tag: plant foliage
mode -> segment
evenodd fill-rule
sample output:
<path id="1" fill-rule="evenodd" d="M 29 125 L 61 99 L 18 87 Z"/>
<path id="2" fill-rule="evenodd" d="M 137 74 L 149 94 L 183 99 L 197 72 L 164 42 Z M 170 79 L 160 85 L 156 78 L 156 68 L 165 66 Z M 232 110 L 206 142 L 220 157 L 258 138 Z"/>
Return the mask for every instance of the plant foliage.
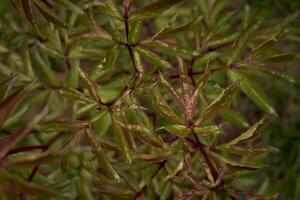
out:
<path id="1" fill-rule="evenodd" d="M 0 6 L 5 14 L 1 14 L 0 65 L 1 94 L 0 115 L 0 185 L 0 199 L 84 199 L 88 200 L 105 199 L 227 199 L 264 200 L 277 198 L 275 193 L 268 196 L 245 190 L 238 184 L 240 173 L 268 166 L 265 161 L 266 153 L 278 151 L 270 146 L 261 144 L 259 139 L 264 132 L 269 120 L 277 116 L 277 110 L 260 80 L 262 75 L 268 75 L 272 81 L 279 79 L 291 85 L 296 83 L 292 77 L 276 69 L 277 65 L 297 59 L 297 55 L 283 50 L 275 45 L 292 32 L 291 23 L 297 16 L 297 12 L 274 24 L 266 14 L 243 4 L 233 7 L 231 1 L 180 0 L 132 1 L 103 0 L 79 1 L 63 0 L 12 0 Z M 255 120 L 239 112 L 244 96 L 250 99 L 253 104 L 261 109 Z"/>

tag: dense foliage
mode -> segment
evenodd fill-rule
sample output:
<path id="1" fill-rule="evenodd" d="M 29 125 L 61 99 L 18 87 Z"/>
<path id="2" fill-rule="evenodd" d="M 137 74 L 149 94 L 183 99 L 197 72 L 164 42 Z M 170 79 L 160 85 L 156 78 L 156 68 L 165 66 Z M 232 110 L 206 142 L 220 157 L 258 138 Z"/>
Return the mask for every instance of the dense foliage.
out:
<path id="1" fill-rule="evenodd" d="M 278 165 L 285 155 L 267 144 L 273 144 L 281 150 L 283 145 L 294 145 L 295 152 L 287 165 L 293 165 L 299 148 L 297 144 L 299 137 L 276 124 L 276 118 L 288 119 L 288 127 L 296 127 L 299 122 L 290 120 L 298 112 L 292 107 L 300 101 L 297 95 L 295 104 L 285 105 L 285 97 L 300 92 L 296 82 L 281 66 L 300 57 L 295 53 L 300 47 L 286 45 L 291 41 L 299 43 L 299 30 L 292 28 L 299 15 L 293 12 L 283 17 L 266 11 L 255 1 L 233 3 L 225 0 L 160 0 L 156 1 L 118 0 L 5 0 L 0 6 L 0 132 L 0 199 L 85 199 L 89 200 L 104 199 L 243 199 L 247 200 L 274 199 L 283 191 L 282 199 L 299 197 L 298 189 L 285 190 L 276 183 L 272 189 L 272 182 L 278 180 L 287 169 Z M 279 142 L 286 131 L 288 140 L 298 139 L 287 143 Z M 280 135 L 271 134 L 262 140 L 262 133 L 273 131 Z M 299 160 L 289 175 L 297 174 Z M 294 177 L 290 177 L 299 189 L 300 182 Z M 273 128 L 266 130 L 270 121 Z"/>

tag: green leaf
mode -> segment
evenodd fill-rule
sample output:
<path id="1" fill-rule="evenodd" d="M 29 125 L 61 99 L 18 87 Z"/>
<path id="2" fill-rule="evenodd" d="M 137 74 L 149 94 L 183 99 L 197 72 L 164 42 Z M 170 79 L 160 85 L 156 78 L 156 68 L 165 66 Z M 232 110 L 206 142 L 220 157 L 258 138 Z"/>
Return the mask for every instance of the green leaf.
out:
<path id="1" fill-rule="evenodd" d="M 157 154 L 142 154 L 141 153 L 140 158 L 148 162 L 153 163 L 162 163 L 162 162 L 167 160 L 174 156 L 174 152 L 172 151 L 165 151 L 165 152 Z"/>
<path id="2" fill-rule="evenodd" d="M 123 21 L 123 17 L 122 13 L 114 1 L 115 0 L 106 0 L 105 2 L 100 4 L 99 6 L 102 12 L 103 12 L 107 15 L 112 17 L 121 21 Z"/>
<path id="3" fill-rule="evenodd" d="M 30 122 L 16 130 L 15 132 L 0 139 L 0 160 L 2 160 L 12 148 L 28 134 L 28 133 L 32 131 L 34 126 L 47 114 L 48 110 L 46 107 L 44 110 L 43 110 L 34 117 Z"/>
<path id="4" fill-rule="evenodd" d="M 133 53 L 134 61 L 137 71 L 141 73 L 144 73 L 144 68 L 142 63 L 140 53 L 135 49 L 137 48 L 134 48 L 132 49 Z"/>
<path id="5" fill-rule="evenodd" d="M 179 46 L 175 44 L 167 43 L 160 40 L 144 40 L 146 41 L 142 41 L 141 44 L 151 47 L 154 47 L 159 49 L 165 53 L 168 53 L 172 55 L 177 57 L 177 56 L 181 57 L 185 59 L 190 59 L 194 56 L 199 56 L 199 54 L 198 52 L 188 48 L 184 48 Z"/>
<path id="6" fill-rule="evenodd" d="M 240 36 L 240 33 L 235 32 L 224 36 L 220 36 L 220 37 L 207 43 L 205 46 L 207 48 L 216 48 L 224 45 L 229 44 L 235 40 Z"/>
<path id="7" fill-rule="evenodd" d="M 247 130 L 241 134 L 241 135 L 227 143 L 221 145 L 221 147 L 225 147 L 235 145 L 233 144 L 237 144 L 246 140 L 249 140 L 253 138 L 259 134 L 262 130 L 264 127 L 265 129 L 266 122 L 266 118 L 263 118 L 254 124 Z"/>
<path id="8" fill-rule="evenodd" d="M 20 158 L 9 161 L 4 162 L 3 164 L 8 167 L 31 167 L 36 165 L 45 164 L 57 161 L 59 161 L 66 155 L 71 155 L 74 153 L 70 151 L 66 152 L 50 152 L 49 150 L 49 152 L 37 154 L 34 154 Z"/>
<path id="9" fill-rule="evenodd" d="M 56 13 L 48 7 L 42 2 L 39 0 L 33 0 L 35 5 L 36 5 L 41 14 L 49 21 L 58 26 L 65 28 L 67 28 L 67 24 L 63 21 L 62 21 L 60 17 L 56 15 Z"/>
<path id="10" fill-rule="evenodd" d="M 283 63 L 293 61 L 296 59 L 296 55 L 294 54 L 281 54 L 277 55 L 274 55 L 263 59 L 262 61 L 266 63 Z"/>
<path id="11" fill-rule="evenodd" d="M 156 131 L 165 130 L 170 133 L 178 137 L 183 138 L 185 137 L 191 132 L 190 128 L 185 127 L 187 126 L 181 125 L 165 125 L 167 126 L 163 126 L 157 129 Z"/>
<path id="12" fill-rule="evenodd" d="M 198 135 L 199 133 L 199 136 L 209 134 L 209 135 L 211 134 L 216 135 L 221 134 L 220 128 L 218 126 L 214 125 L 211 125 L 207 126 L 203 126 L 197 127 L 193 127 L 194 132 Z"/>
<path id="13" fill-rule="evenodd" d="M 184 1 L 185 0 L 159 0 L 152 3 L 150 3 L 144 6 L 133 11 L 129 14 L 129 20 L 133 21 L 134 20 L 141 20 L 153 18 L 159 16 L 164 12 L 169 9 L 178 4 Z"/>
<path id="14" fill-rule="evenodd" d="M 83 10 L 80 7 L 68 0 L 56 0 L 55 4 L 56 3 L 57 3 L 67 9 L 80 14 L 84 14 Z"/>
<path id="15" fill-rule="evenodd" d="M 70 68 L 69 73 L 66 79 L 66 83 L 68 87 L 75 88 L 77 88 L 79 84 L 79 74 L 78 67 L 80 64 L 80 62 L 79 61 L 75 61 L 71 67 L 71 70 Z"/>
<path id="16" fill-rule="evenodd" d="M 278 150 L 270 146 L 254 147 L 242 147 L 234 145 L 230 146 L 225 146 L 217 147 L 217 149 L 218 149 L 225 152 L 239 155 L 244 156 L 255 156 L 272 151 L 278 151 Z"/>
<path id="17" fill-rule="evenodd" d="M 182 93 L 182 98 L 185 103 L 185 104 L 189 104 L 190 100 L 190 98 L 192 91 L 192 83 L 191 79 L 188 74 L 188 70 L 186 65 L 182 59 L 178 57 L 178 64 L 179 68 L 180 82 Z"/>
<path id="18" fill-rule="evenodd" d="M 60 121 L 46 123 L 44 124 L 38 125 L 36 128 L 38 131 L 46 133 L 59 132 L 70 131 L 74 131 L 85 127 L 89 124 L 85 121 L 75 120 L 58 120 Z"/>
<path id="19" fill-rule="evenodd" d="M 252 81 L 247 78 L 246 75 L 241 73 L 236 70 L 228 70 L 228 74 L 231 80 L 234 81 L 239 80 L 237 79 L 242 79 L 241 84 L 240 82 L 240 87 L 245 94 L 261 108 L 265 111 L 273 115 L 277 115 L 276 111 L 275 110 L 271 105 L 270 101 L 269 100 L 265 94 L 262 88 L 261 88 Z"/>
<path id="20" fill-rule="evenodd" d="M 94 101 L 94 100 L 87 96 L 83 93 L 75 89 L 71 88 L 64 88 L 60 90 L 60 93 L 65 96 L 73 98 L 77 100 L 84 101 L 82 102 L 89 103 L 98 103 Z"/>
<path id="21" fill-rule="evenodd" d="M 243 50 L 247 47 L 247 44 L 252 35 L 254 34 L 256 30 L 260 27 L 261 21 L 256 21 L 255 23 L 251 24 L 249 24 L 247 28 L 243 31 L 239 37 L 235 42 L 233 45 L 233 47 L 227 62 L 227 66 L 228 66 L 237 61 L 238 57 L 242 54 Z"/>
<path id="22" fill-rule="evenodd" d="M 24 89 L 22 89 L 18 90 L 13 93 L 0 104 L 0 130 L 2 130 L 3 123 L 4 123 L 8 116 L 11 110 L 12 110 L 27 96 L 29 91 Z"/>
<path id="23" fill-rule="evenodd" d="M 146 127 L 139 125 L 124 124 L 120 122 L 117 122 L 126 130 L 132 132 L 137 133 L 139 137 L 143 142 L 152 146 L 157 147 L 163 148 L 167 146 L 166 145 L 163 140 L 155 135 L 149 130 Z"/>
<path id="24" fill-rule="evenodd" d="M 216 115 L 223 109 L 227 107 L 231 101 L 233 93 L 235 92 L 240 82 L 241 81 L 237 81 L 222 91 L 222 93 L 215 99 L 209 105 L 200 116 L 194 124 L 196 125 L 194 126 L 199 126 L 202 122 L 214 117 Z"/>
<path id="25" fill-rule="evenodd" d="M 173 111 L 164 99 L 161 94 L 158 88 L 156 88 L 154 89 L 154 93 L 153 102 L 152 100 L 153 105 L 157 110 L 160 114 L 161 116 L 167 119 L 176 123 L 181 124 L 181 121 Z"/>
<path id="26" fill-rule="evenodd" d="M 85 72 L 79 67 L 77 67 L 77 71 L 78 70 L 80 75 L 85 82 L 88 86 L 88 89 L 90 94 L 94 100 L 101 103 L 101 100 L 98 93 L 98 87 L 97 83 L 91 80 L 86 72 Z"/>
<path id="27" fill-rule="evenodd" d="M 186 23 L 176 27 L 171 27 L 164 29 L 153 37 L 151 38 L 162 38 L 171 37 L 177 34 L 184 33 L 189 30 L 194 29 L 199 25 L 203 17 L 201 16 L 197 16 L 199 17 L 196 17 L 190 21 Z"/>
<path id="28" fill-rule="evenodd" d="M 66 57 L 64 56 L 63 52 L 61 52 L 40 42 L 38 42 L 38 46 L 40 47 L 41 52 L 44 52 L 50 56 L 54 58 L 62 59 Z"/>
<path id="29" fill-rule="evenodd" d="M 156 54 L 152 52 L 142 48 L 136 48 L 136 49 L 141 55 L 143 57 L 148 61 L 154 65 L 156 67 L 160 67 L 168 69 L 172 68 L 172 65 L 168 62 L 163 59 Z"/>
<path id="30" fill-rule="evenodd" d="M 33 51 L 33 56 L 35 59 L 39 67 L 38 69 L 41 73 L 43 77 L 50 86 L 56 87 L 60 84 L 59 83 L 55 74 L 52 69 L 48 64 L 43 58 L 37 48 L 34 48 Z"/>
<path id="31" fill-rule="evenodd" d="M 116 136 L 121 149 L 121 151 L 124 157 L 128 163 L 131 163 L 132 161 L 130 149 L 129 145 L 122 128 L 118 122 L 119 120 L 118 120 L 116 115 L 112 115 L 112 122 L 114 130 L 115 136 Z"/>
<path id="32" fill-rule="evenodd" d="M 227 108 L 226 108 L 220 111 L 220 113 L 221 117 L 226 121 L 238 127 L 243 127 L 245 128 L 249 127 L 249 124 L 247 120 L 244 116 L 237 112 L 231 109 Z"/>
<path id="33" fill-rule="evenodd" d="M 206 62 L 211 62 L 220 57 L 220 53 L 213 51 L 212 52 L 208 52 L 208 53 L 202 56 L 199 56 L 195 61 L 193 64 L 193 68 L 197 69 L 201 68 L 202 65 L 208 63 Z"/>
<path id="34" fill-rule="evenodd" d="M 44 196 L 48 198 L 51 196 L 62 197 L 64 197 L 64 195 L 60 192 L 54 190 L 48 187 L 44 186 L 40 184 L 37 184 L 22 180 L 22 179 L 7 172 L 2 169 L 0 171 L 0 180 L 2 185 L 3 183 L 2 187 L 9 189 L 14 188 L 14 190 L 21 192 L 25 192 L 30 194 L 34 194 L 40 196 Z"/>
<path id="35" fill-rule="evenodd" d="M 162 72 L 159 72 L 160 78 L 160 80 L 162 84 L 167 90 L 173 98 L 179 105 L 183 106 L 183 102 L 181 98 L 178 93 L 172 86 L 164 77 L 161 73 Z"/>
<path id="36" fill-rule="evenodd" d="M 258 66 L 256 69 L 259 71 L 271 76 L 272 76 L 277 79 L 289 82 L 290 83 L 295 84 L 296 82 L 296 80 L 291 76 L 282 72 L 272 70 L 266 67 Z M 251 69 L 253 69 L 252 67 Z"/>
<path id="37" fill-rule="evenodd" d="M 137 44 L 138 43 L 140 39 L 140 35 L 142 30 L 142 22 L 138 21 L 134 21 L 130 27 L 128 38 L 128 43 L 131 45 Z"/>
<path id="38" fill-rule="evenodd" d="M 212 155 L 219 160 L 223 162 L 232 167 L 245 170 L 254 170 L 262 168 L 266 166 L 267 165 L 256 165 L 246 164 L 238 162 L 235 161 L 224 157 L 215 153 L 211 153 L 211 155 Z"/>
<path id="39" fill-rule="evenodd" d="M 119 175 L 110 162 L 108 157 L 107 157 L 100 144 L 97 142 L 95 137 L 89 129 L 87 131 L 87 139 L 89 143 L 92 147 L 98 161 L 99 165 L 108 176 L 118 181 L 120 181 L 120 177 Z"/>

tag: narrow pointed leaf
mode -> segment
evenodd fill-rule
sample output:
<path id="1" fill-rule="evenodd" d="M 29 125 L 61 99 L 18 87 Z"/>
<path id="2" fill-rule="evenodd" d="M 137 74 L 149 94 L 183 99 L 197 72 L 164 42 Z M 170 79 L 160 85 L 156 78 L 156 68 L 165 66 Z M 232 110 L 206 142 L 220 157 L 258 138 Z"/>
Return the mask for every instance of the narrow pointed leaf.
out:
<path id="1" fill-rule="evenodd" d="M 203 17 L 201 16 L 197 16 L 199 17 L 196 17 L 190 21 L 186 23 L 176 27 L 170 27 L 165 29 L 158 34 L 154 36 L 156 37 L 154 38 L 160 38 L 171 37 L 177 34 L 179 34 L 188 31 L 192 29 L 195 29 L 200 23 Z"/>
<path id="2" fill-rule="evenodd" d="M 56 13 L 48 7 L 42 2 L 39 0 L 34 0 L 34 2 L 37 7 L 43 16 L 49 21 L 58 26 L 65 28 L 67 27 L 67 25 L 66 23 L 62 21 L 60 17 L 56 15 Z"/>
<path id="3" fill-rule="evenodd" d="M 101 102 L 100 98 L 98 94 L 98 84 L 97 86 L 96 82 L 92 81 L 89 77 L 87 73 L 83 71 L 80 67 L 76 68 L 78 69 L 80 75 L 86 83 L 87 83 L 90 95 L 92 96 L 95 101 L 100 102 Z"/>
<path id="4" fill-rule="evenodd" d="M 258 165 L 246 164 L 238 162 L 235 161 L 224 157 L 215 153 L 211 153 L 214 157 L 230 166 L 235 168 L 247 170 L 254 170 L 262 168 L 266 166 L 267 165 Z"/>
<path id="5" fill-rule="evenodd" d="M 128 163 L 131 163 L 132 161 L 130 149 L 129 145 L 122 128 L 118 122 L 119 120 L 115 119 L 118 117 L 115 115 L 113 116 L 112 116 L 114 132 L 119 144 L 123 155 L 125 159 Z"/>
<path id="6" fill-rule="evenodd" d="M 99 5 L 102 12 L 103 12 L 107 15 L 119 20 L 123 20 L 123 16 L 122 13 L 114 1 L 115 0 L 106 0 L 105 3 L 102 3 Z"/>
<path id="7" fill-rule="evenodd" d="M 132 132 L 137 133 L 139 137 L 143 142 L 152 146 L 159 147 L 161 148 L 166 146 L 166 145 L 161 138 L 155 136 L 150 130 L 143 126 L 139 125 L 124 124 L 120 122 L 118 123 L 126 130 Z"/>
<path id="8" fill-rule="evenodd" d="M 167 119 L 176 123 L 181 124 L 181 121 L 170 107 L 164 99 L 161 94 L 158 88 L 157 88 L 154 90 L 153 105 L 157 110 L 160 114 L 161 116 Z"/>
<path id="9" fill-rule="evenodd" d="M 261 129 L 265 127 L 266 118 L 263 118 L 257 122 L 250 127 L 249 129 L 244 132 L 239 136 L 231 141 L 225 144 L 221 145 L 222 146 L 230 146 L 241 142 L 247 140 L 251 139 L 256 136 L 261 132 Z"/>
<path id="10" fill-rule="evenodd" d="M 183 106 L 183 103 L 181 98 L 178 93 L 172 86 L 164 77 L 159 71 L 160 76 L 160 80 L 163 86 L 167 89 L 170 94 L 174 99 L 175 100 L 176 100 L 178 104 Z"/>
<path id="11" fill-rule="evenodd" d="M 261 21 L 256 21 L 255 23 L 251 24 L 248 25 L 248 26 L 242 33 L 239 37 L 234 44 L 230 55 L 227 62 L 227 65 L 229 65 L 235 62 L 241 54 L 246 47 L 248 42 L 250 38 L 255 32 L 259 27 L 261 23 Z"/>
<path id="12" fill-rule="evenodd" d="M 138 21 L 135 21 L 131 26 L 128 37 L 128 43 L 132 45 L 135 44 L 137 44 L 139 42 L 142 29 L 142 22 Z"/>
<path id="13" fill-rule="evenodd" d="M 196 69 L 200 69 L 202 65 L 206 64 L 207 62 L 211 62 L 215 60 L 220 57 L 220 53 L 213 51 L 212 52 L 208 52 L 207 54 L 201 56 L 201 55 L 197 58 L 193 64 L 193 67 Z"/>
<path id="14" fill-rule="evenodd" d="M 178 4 L 184 1 L 185 0 L 159 0 L 152 3 L 150 3 L 144 6 L 133 11 L 129 14 L 129 19 L 132 20 L 141 20 L 148 19 L 156 17 L 160 15 L 165 11 Z"/>
<path id="15" fill-rule="evenodd" d="M 87 138 L 89 143 L 92 147 L 93 149 L 99 164 L 99 165 L 109 177 L 113 178 L 118 181 L 120 180 L 120 176 L 119 175 L 110 162 L 108 157 L 107 157 L 100 144 L 98 143 L 93 135 L 90 130 L 87 130 Z"/>
<path id="16" fill-rule="evenodd" d="M 200 116 L 194 124 L 197 126 L 201 124 L 202 122 L 207 120 L 213 117 L 219 113 L 222 109 L 227 107 L 231 101 L 233 93 L 235 92 L 239 84 L 239 81 L 237 81 L 222 91 L 222 93 L 211 103 L 209 105 Z"/>
<path id="17" fill-rule="evenodd" d="M 266 74 L 272 76 L 277 79 L 288 82 L 294 84 L 296 83 L 296 80 L 291 76 L 285 73 L 269 69 L 270 68 L 260 66 L 256 68 L 258 69 L 257 70 Z"/>
<path id="18" fill-rule="evenodd" d="M 160 163 L 169 159 L 173 156 L 174 156 L 174 152 L 170 151 L 165 151 L 165 152 L 158 154 L 144 154 L 140 155 L 140 158 L 148 162 L 153 163 Z"/>
<path id="19" fill-rule="evenodd" d="M 157 131 L 164 130 L 165 130 L 170 133 L 178 137 L 183 138 L 189 134 L 191 130 L 185 126 L 183 125 L 167 125 L 162 127 L 161 127 L 157 129 Z"/>
<path id="20" fill-rule="evenodd" d="M 229 153 L 235 154 L 243 156 L 255 156 L 272 151 L 278 151 L 278 150 L 270 146 L 254 147 L 242 147 L 234 145 L 230 146 L 218 147 L 216 147 L 222 151 Z"/>
<path id="21" fill-rule="evenodd" d="M 231 109 L 227 108 L 224 108 L 220 113 L 221 117 L 226 121 L 234 125 L 239 127 L 243 127 L 245 128 L 249 127 L 249 124 L 247 120 L 244 116 L 237 112 Z"/>
<path id="22" fill-rule="evenodd" d="M 56 191 L 48 187 L 40 185 L 40 184 L 31 183 L 23 180 L 16 176 L 14 176 L 11 174 L 10 174 L 2 169 L 0 171 L 0 180 L 3 185 L 3 187 L 5 187 L 9 189 L 13 188 L 20 192 L 25 192 L 31 194 L 39 195 L 40 196 L 44 196 L 48 198 L 50 196 L 54 197 L 55 196 L 59 198 L 60 197 L 64 197 L 61 192 Z"/>
<path id="23" fill-rule="evenodd" d="M 243 79 L 242 80 L 240 84 L 240 87 L 245 94 L 261 108 L 265 111 L 273 115 L 277 115 L 276 111 L 272 106 L 269 99 L 267 97 L 262 88 L 261 88 L 256 84 L 252 81 L 246 77 L 246 75 L 239 72 L 235 70 L 228 70 L 228 73 L 231 80 L 235 81 L 239 79 Z"/>
<path id="24" fill-rule="evenodd" d="M 13 110 L 22 100 L 23 99 L 28 95 L 28 91 L 23 89 L 19 89 L 21 90 L 18 90 L 13 93 L 0 104 L 0 131 L 2 128 L 2 126 L 4 122 L 8 116 L 11 110 Z"/>
<path id="25" fill-rule="evenodd" d="M 168 62 L 160 57 L 156 54 L 152 52 L 142 48 L 136 48 L 137 50 L 142 56 L 143 57 L 152 64 L 156 67 L 160 67 L 168 69 L 172 68 L 172 65 Z"/>

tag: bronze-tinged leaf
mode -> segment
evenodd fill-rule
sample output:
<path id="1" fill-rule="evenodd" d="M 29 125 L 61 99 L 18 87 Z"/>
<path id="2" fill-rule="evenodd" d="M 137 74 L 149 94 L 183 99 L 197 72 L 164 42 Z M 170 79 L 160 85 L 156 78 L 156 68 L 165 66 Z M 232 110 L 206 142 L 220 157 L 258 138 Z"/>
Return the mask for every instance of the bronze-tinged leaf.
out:
<path id="1" fill-rule="evenodd" d="M 270 146 L 252 147 L 243 147 L 235 145 L 231 145 L 233 146 L 224 146 L 218 147 L 216 148 L 227 153 L 230 153 L 243 156 L 255 156 L 272 151 L 278 151 L 278 150 Z"/>
<path id="2" fill-rule="evenodd" d="M 4 158 L 11 149 L 21 140 L 29 133 L 32 131 L 34 126 L 47 114 L 48 110 L 46 107 L 44 110 L 43 110 L 34 117 L 30 122 L 23 126 L 18 129 L 13 133 L 0 139 L 0 161 Z"/>
<path id="3" fill-rule="evenodd" d="M 263 128 L 265 128 L 267 118 L 265 117 L 264 117 L 254 124 L 247 130 L 241 134 L 241 135 L 229 142 L 221 145 L 221 147 L 225 147 L 230 146 L 237 144 L 246 140 L 252 139 L 253 138 L 259 134 Z"/>
<path id="4" fill-rule="evenodd" d="M 115 0 L 107 0 L 103 3 L 101 2 L 99 6 L 100 6 L 100 10 L 106 14 L 107 15 L 121 21 L 123 20 L 123 16 L 121 10 L 119 9 L 114 1 Z"/>
<path id="5" fill-rule="evenodd" d="M 44 186 L 40 184 L 37 184 L 25 181 L 20 178 L 9 173 L 1 169 L 0 171 L 0 175 L 1 189 L 3 188 L 8 190 L 9 191 L 14 191 L 23 192 L 29 194 L 37 195 L 39 196 L 43 196 L 47 198 L 52 197 L 58 197 L 56 198 L 66 197 L 65 195 L 60 192 L 54 190 L 49 187 Z"/>
<path id="6" fill-rule="evenodd" d="M 120 177 L 119 175 L 110 162 L 108 158 L 103 150 L 102 146 L 98 143 L 95 137 L 90 130 L 91 129 L 87 129 L 87 133 L 86 131 L 88 143 L 90 144 L 93 149 L 95 155 L 98 161 L 99 165 L 103 170 L 106 174 L 108 176 L 118 181 L 120 181 Z"/>
<path id="7" fill-rule="evenodd" d="M 161 163 L 169 159 L 176 154 L 172 151 L 164 151 L 166 152 L 155 154 L 142 154 L 141 153 L 140 158 L 148 162 L 153 163 Z"/>
<path id="8" fill-rule="evenodd" d="M 192 20 L 184 24 L 180 25 L 176 27 L 169 27 L 165 29 L 164 29 L 153 37 L 151 38 L 162 38 L 171 37 L 177 34 L 183 33 L 189 30 L 194 29 L 199 25 L 203 17 L 201 16 L 199 16 L 192 19 Z"/>
<path id="9" fill-rule="evenodd" d="M 88 122 L 84 121 L 76 120 L 59 120 L 55 122 L 51 122 L 39 125 L 36 128 L 38 131 L 48 133 L 56 132 L 71 131 L 76 131 L 80 129 L 88 126 Z"/>
<path id="10" fill-rule="evenodd" d="M 32 11 L 31 0 L 20 0 L 22 1 L 22 5 L 25 15 L 27 19 L 31 24 L 34 28 L 34 19 L 33 21 Z"/>
<path id="11" fill-rule="evenodd" d="M 182 91 L 182 96 L 183 100 L 187 106 L 188 105 L 190 104 L 190 98 L 192 90 L 193 89 L 191 80 L 188 74 L 188 72 L 187 67 L 183 60 L 179 57 L 178 58 L 178 62 L 180 78 L 180 82 Z"/>
<path id="12" fill-rule="evenodd" d="M 35 5 L 36 5 L 41 14 L 49 21 L 54 24 L 61 27 L 66 28 L 67 28 L 67 24 L 63 21 L 62 21 L 60 17 L 56 15 L 56 13 L 47 6 L 42 2 L 39 0 L 33 0 Z"/>
<path id="13" fill-rule="evenodd" d="M 254 170 L 262 168 L 268 166 L 266 165 L 259 165 L 247 164 L 241 163 L 225 157 L 215 153 L 210 152 L 212 153 L 210 154 L 214 156 L 214 157 L 222 162 L 223 162 L 231 167 L 236 168 L 242 170 Z"/>
<path id="14" fill-rule="evenodd" d="M 210 75 L 211 74 L 208 66 L 207 65 L 205 72 L 202 77 L 201 80 L 199 80 L 194 89 L 194 91 L 193 91 L 191 96 L 192 108 L 195 109 L 197 105 L 198 101 L 199 94 L 202 90 L 206 84 L 209 79 Z"/>
<path id="15" fill-rule="evenodd" d="M 143 142 L 152 146 L 162 148 L 166 148 L 167 146 L 167 144 L 160 138 L 153 134 L 150 130 L 143 126 L 139 125 L 126 124 L 119 122 L 118 122 L 122 127 L 123 128 L 131 133 L 135 133 Z"/>
<path id="16" fill-rule="evenodd" d="M 97 103 L 97 102 L 90 97 L 79 91 L 73 88 L 67 87 L 69 88 L 64 88 L 60 90 L 60 93 L 65 96 L 73 98 L 73 99 L 82 101 L 86 103 L 92 104 Z"/>
<path id="17" fill-rule="evenodd" d="M 136 20 L 143 20 L 152 18 L 156 17 L 160 15 L 165 11 L 180 3 L 184 1 L 185 0 L 160 0 L 153 2 L 146 5 L 133 11 L 129 14 L 129 20 L 133 21 Z"/>
<path id="18" fill-rule="evenodd" d="M 49 151 L 45 153 L 35 154 L 34 154 L 20 158 L 4 162 L 3 165 L 7 167 L 17 167 L 32 166 L 49 163 L 57 161 L 59 161 L 66 155 L 72 155 L 73 153 L 72 151 L 62 152 L 51 152 Z"/>
<path id="19" fill-rule="evenodd" d="M 130 149 L 129 142 L 126 137 L 125 133 L 124 133 L 122 128 L 120 124 L 118 123 L 119 119 L 118 120 L 119 116 L 117 114 L 113 114 L 111 115 L 112 119 L 112 122 L 114 130 L 114 133 L 117 139 L 121 149 L 121 151 L 125 159 L 128 163 L 131 163 L 132 161 L 131 153 Z"/>
<path id="20" fill-rule="evenodd" d="M 157 131 L 164 130 L 165 130 L 170 133 L 178 137 L 183 138 L 188 135 L 191 131 L 192 130 L 184 125 L 177 125 L 173 124 L 175 125 L 169 125 L 163 126 L 157 129 Z"/>
<path id="21" fill-rule="evenodd" d="M 194 126 L 199 126 L 202 122 L 214 117 L 214 116 L 218 114 L 219 111 L 228 106 L 231 101 L 233 93 L 235 92 L 238 86 L 240 81 L 237 81 L 222 91 L 222 93 L 215 99 L 209 105 L 200 116 L 196 121 L 194 124 L 196 125 Z"/>
<path id="22" fill-rule="evenodd" d="M 160 76 L 160 80 L 163 86 L 167 89 L 170 94 L 179 105 L 183 107 L 183 105 L 184 107 L 183 102 L 179 94 L 178 93 L 172 86 L 164 77 L 161 73 L 162 72 L 159 72 Z"/>
<path id="23" fill-rule="evenodd" d="M 179 174 L 184 168 L 184 159 L 182 158 L 177 165 L 171 172 L 171 173 L 168 174 L 164 179 L 164 181 L 166 181 L 173 178 Z"/>
<path id="24" fill-rule="evenodd" d="M 2 160 L 7 154 L 15 145 L 16 144 L 23 138 L 31 131 L 32 131 L 32 128 L 25 125 L 16 131 L 16 132 L 4 137 L 5 138 L 1 138 L 0 143 L 0 160 Z"/>
<path id="25" fill-rule="evenodd" d="M 29 95 L 29 91 L 23 88 L 18 90 L 13 93 L 0 104 L 0 131 L 2 128 L 2 126 L 4 122 L 8 116 L 11 110 L 13 110 L 25 97 Z"/>
<path id="26" fill-rule="evenodd" d="M 134 191 L 128 189 L 118 185 L 106 184 L 100 184 L 102 185 L 97 185 L 96 189 L 96 193 L 100 193 L 102 195 L 106 195 L 111 197 L 114 199 L 121 199 L 119 200 L 125 199 L 123 200 L 133 199 L 135 194 Z"/>
<path id="27" fill-rule="evenodd" d="M 160 114 L 161 116 L 173 122 L 180 124 L 182 124 L 181 120 L 178 117 L 170 107 L 164 99 L 161 94 L 158 88 L 155 88 L 154 90 L 153 105 L 157 110 Z"/>
<path id="28" fill-rule="evenodd" d="M 96 101 L 101 103 L 101 100 L 98 93 L 98 86 L 96 82 L 91 80 L 86 72 L 84 72 L 79 66 L 78 69 L 80 75 L 85 82 L 88 86 L 88 89 L 90 94 L 93 98 Z"/>

